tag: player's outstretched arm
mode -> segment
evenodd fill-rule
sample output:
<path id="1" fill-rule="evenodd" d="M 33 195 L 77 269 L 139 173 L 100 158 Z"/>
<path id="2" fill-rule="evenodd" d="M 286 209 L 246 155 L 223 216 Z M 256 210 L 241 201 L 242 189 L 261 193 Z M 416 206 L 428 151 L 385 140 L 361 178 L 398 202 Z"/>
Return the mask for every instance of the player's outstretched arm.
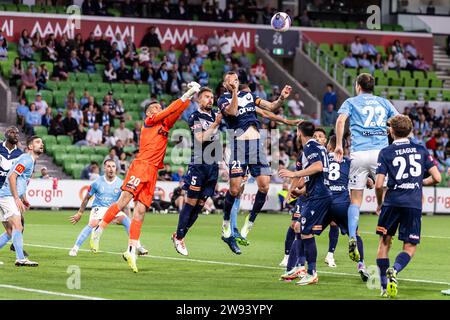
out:
<path id="1" fill-rule="evenodd" d="M 292 120 L 286 119 L 269 111 L 262 109 L 259 107 L 257 107 L 256 110 L 257 114 L 258 114 L 265 118 L 270 120 L 275 121 L 278 123 L 294 126 L 298 125 L 299 123 L 303 121 L 304 120 Z"/>
<path id="2" fill-rule="evenodd" d="M 343 146 L 343 137 L 345 128 L 345 124 L 347 117 L 348 119 L 348 115 L 344 113 L 343 113 L 338 116 L 336 123 L 336 147 L 334 152 L 336 161 L 341 162 L 343 158 L 344 153 Z"/>
<path id="3" fill-rule="evenodd" d="M 195 132 L 194 136 L 197 141 L 201 142 L 205 141 L 209 141 L 212 135 L 213 136 L 214 135 L 222 120 L 222 114 L 220 113 L 218 113 L 215 120 L 207 130 L 203 132 Z"/>
<path id="4" fill-rule="evenodd" d="M 238 93 L 239 93 L 238 89 L 238 85 L 237 80 L 236 82 L 232 82 L 224 83 L 225 88 L 232 94 L 232 98 L 229 104 L 224 107 L 224 108 L 220 110 L 226 115 L 231 116 L 237 116 L 238 110 Z"/>
<path id="5" fill-rule="evenodd" d="M 10 176 L 9 176 L 8 180 L 10 188 L 11 193 L 20 212 L 23 213 L 26 209 L 26 208 L 23 202 L 20 198 L 18 194 L 17 187 L 17 177 L 18 175 L 14 170 Z"/>
<path id="6" fill-rule="evenodd" d="M 272 102 L 270 102 L 266 100 L 260 99 L 258 106 L 263 109 L 273 112 L 277 110 L 281 107 L 282 107 L 284 102 L 286 98 L 288 98 L 292 90 L 291 86 L 286 85 L 283 89 L 278 99 Z"/>
<path id="7" fill-rule="evenodd" d="M 294 178 L 299 177 L 297 178 L 313 175 L 315 174 L 323 171 L 323 166 L 321 161 L 316 161 L 307 168 L 299 171 L 292 171 L 285 169 L 280 169 L 279 172 L 279 176 L 283 178 Z"/>
<path id="8" fill-rule="evenodd" d="M 83 200 L 78 211 L 75 215 L 69 217 L 69 221 L 73 224 L 76 224 L 81 218 L 91 197 L 91 196 L 88 191 L 83 199 Z"/>
<path id="9" fill-rule="evenodd" d="M 442 179 L 441 174 L 436 166 L 432 166 L 428 171 L 430 175 L 429 177 L 423 180 L 423 185 L 426 186 L 432 186 L 440 183 Z"/>

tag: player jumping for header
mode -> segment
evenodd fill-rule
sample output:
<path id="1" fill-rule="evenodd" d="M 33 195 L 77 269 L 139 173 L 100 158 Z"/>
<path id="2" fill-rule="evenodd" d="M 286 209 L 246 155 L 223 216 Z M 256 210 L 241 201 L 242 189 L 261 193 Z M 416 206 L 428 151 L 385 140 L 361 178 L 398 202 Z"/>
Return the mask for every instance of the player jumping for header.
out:
<path id="1" fill-rule="evenodd" d="M 350 156 L 351 160 L 350 171 L 349 188 L 351 191 L 351 204 L 348 209 L 349 235 L 349 256 L 353 261 L 358 262 L 360 258 L 357 246 L 357 239 L 356 235 L 364 189 L 369 175 L 374 176 L 377 165 L 377 160 L 380 150 L 388 146 L 387 120 L 399 113 L 387 99 L 373 95 L 375 80 L 373 76 L 366 73 L 362 73 L 356 78 L 355 89 L 357 96 L 346 99 L 338 111 L 339 116 L 336 122 L 336 139 L 335 158 L 337 162 L 341 162 L 344 154 L 343 145 L 343 138 L 346 119 L 350 118 L 351 146 L 351 151 Z"/>
<path id="2" fill-rule="evenodd" d="M 188 83 L 188 89 L 181 98 L 173 102 L 164 111 L 158 102 L 153 101 L 148 104 L 146 110 L 146 118 L 141 132 L 139 153 L 136 158 L 132 163 L 122 186 L 122 191 L 118 201 L 113 204 L 106 212 L 101 223 L 94 230 L 92 241 L 92 246 L 98 250 L 98 245 L 102 232 L 118 213 L 124 209 L 133 198 L 135 202 L 132 223 L 131 221 L 128 248 L 124 253 L 123 257 L 128 263 L 133 272 L 138 272 L 136 261 L 136 251 L 146 210 L 150 207 L 155 189 L 158 169 L 163 167 L 163 162 L 169 135 L 169 131 L 183 112 L 190 105 L 190 100 L 200 89 L 200 85 L 195 82 Z"/>
<path id="3" fill-rule="evenodd" d="M 291 86 L 285 86 L 282 91 L 280 96 L 275 102 L 269 102 L 260 98 L 249 92 L 245 91 L 239 91 L 239 80 L 236 72 L 228 72 L 224 77 L 223 85 L 228 91 L 218 99 L 218 106 L 223 115 L 228 128 L 231 132 L 231 140 L 230 183 L 230 187 L 226 194 L 224 205 L 223 238 L 230 238 L 232 234 L 230 224 L 230 216 L 232 208 L 236 198 L 240 192 L 242 179 L 248 168 L 252 176 L 256 178 L 258 188 L 253 207 L 246 219 L 245 223 L 240 232 L 243 237 L 246 238 L 253 225 L 258 213 L 260 212 L 266 201 L 270 180 L 270 168 L 266 156 L 264 148 L 264 139 L 261 139 L 259 129 L 260 123 L 257 117 L 256 106 L 271 112 L 279 109 L 292 90 Z"/>
<path id="4" fill-rule="evenodd" d="M 380 270 L 381 290 L 381 296 L 393 298 L 397 295 L 398 285 L 397 276 L 408 264 L 415 253 L 418 245 L 420 243 L 423 190 L 423 186 L 431 186 L 441 182 L 441 174 L 424 146 L 411 142 L 408 138 L 412 129 L 412 123 L 408 116 L 398 115 L 391 119 L 391 135 L 394 140 L 391 145 L 381 150 L 378 157 L 378 166 L 375 187 L 378 207 L 377 212 L 379 218 L 376 233 L 380 235 L 379 245 L 377 255 L 377 264 Z M 403 242 L 403 251 L 398 254 L 391 268 L 388 254 L 392 244 L 392 239 L 399 228 L 399 240 Z M 387 174 L 388 178 L 387 189 L 383 202 L 383 185 Z M 424 180 L 424 175 L 427 171 L 431 175 Z"/>

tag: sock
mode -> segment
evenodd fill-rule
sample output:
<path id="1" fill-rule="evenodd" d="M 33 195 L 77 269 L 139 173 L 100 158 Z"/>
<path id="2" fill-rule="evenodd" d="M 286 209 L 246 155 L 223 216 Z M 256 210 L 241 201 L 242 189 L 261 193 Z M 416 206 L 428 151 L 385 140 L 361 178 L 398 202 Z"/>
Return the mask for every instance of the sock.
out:
<path id="1" fill-rule="evenodd" d="M 295 238 L 290 249 L 288 261 L 286 270 L 289 271 L 293 269 L 293 268 L 297 266 L 298 254 L 298 240 L 296 239 Z"/>
<path id="2" fill-rule="evenodd" d="M 259 212 L 260 212 L 266 201 L 267 193 L 264 193 L 259 191 L 256 193 L 255 200 L 252 210 L 250 212 L 250 216 L 249 221 L 253 223 L 255 220 Z"/>
<path id="3" fill-rule="evenodd" d="M 348 213 L 349 235 L 350 238 L 355 238 L 356 240 L 356 232 L 359 220 L 360 210 L 358 206 L 353 204 L 351 204 L 348 209 Z"/>
<path id="4" fill-rule="evenodd" d="M 233 197 L 228 190 L 225 197 L 223 212 L 224 214 L 224 219 L 225 221 L 229 221 L 230 219 L 231 211 L 232 207 L 234 204 L 236 197 Z"/>
<path id="5" fill-rule="evenodd" d="M 186 228 L 186 234 L 188 231 L 193 225 L 197 219 L 204 206 L 204 204 L 197 204 L 193 209 L 190 216 L 187 227 Z"/>
<path id="6" fill-rule="evenodd" d="M 295 231 L 291 228 L 289 227 L 286 234 L 285 243 L 285 254 L 288 255 L 290 254 L 290 251 L 292 246 L 295 239 Z"/>
<path id="7" fill-rule="evenodd" d="M 130 229 L 131 221 L 129 217 L 125 217 L 121 222 L 121 223 L 125 229 L 125 231 L 126 231 L 128 235 L 130 231 Z"/>
<path id="8" fill-rule="evenodd" d="M 12 236 L 12 241 L 14 245 L 16 254 L 16 259 L 25 259 L 25 257 L 23 251 L 23 236 L 21 232 L 22 231 L 14 230 L 13 229 Z"/>
<path id="9" fill-rule="evenodd" d="M 184 238 L 186 233 L 186 228 L 189 222 L 189 220 L 191 216 L 191 212 L 193 211 L 194 207 L 188 203 L 185 203 L 181 212 L 180 211 L 176 235 L 177 239 L 180 240 Z"/>
<path id="10" fill-rule="evenodd" d="M 338 242 L 339 234 L 339 227 L 335 226 L 330 226 L 329 235 L 329 248 L 328 252 L 333 253 L 334 253 Z"/>
<path id="11" fill-rule="evenodd" d="M 83 228 L 83 229 L 78 236 L 78 237 L 75 244 L 76 246 L 81 247 L 84 242 L 90 235 L 93 229 L 91 226 L 87 225 Z"/>
<path id="12" fill-rule="evenodd" d="M 358 235 L 357 236 L 357 247 L 360 255 L 360 259 L 359 262 L 362 263 L 364 262 L 364 250 L 362 238 Z"/>
<path id="13" fill-rule="evenodd" d="M 316 270 L 317 250 L 315 239 L 314 237 L 306 239 L 302 239 L 303 244 L 304 242 L 305 254 L 306 260 L 308 264 L 308 269 L 307 271 L 309 275 L 313 275 Z"/>
<path id="14" fill-rule="evenodd" d="M 232 236 L 234 237 L 235 235 L 236 237 L 235 230 L 237 230 L 237 216 L 239 211 L 240 205 L 240 198 L 236 198 L 233 205 L 231 209 L 230 216 L 230 225 L 232 232 Z"/>
<path id="15" fill-rule="evenodd" d="M 306 259 L 304 242 L 301 238 L 301 234 L 300 233 L 295 235 L 298 242 L 298 255 L 297 266 L 304 266 L 306 262 Z"/>
<path id="16" fill-rule="evenodd" d="M 133 245 L 137 247 L 137 243 L 140 237 L 141 229 L 142 225 L 142 221 L 139 221 L 135 219 L 134 218 L 131 222 L 130 229 L 130 233 L 129 238 Z"/>
<path id="17" fill-rule="evenodd" d="M 393 267 L 397 272 L 398 273 L 400 272 L 407 266 L 411 259 L 411 257 L 408 253 L 404 252 L 402 252 L 398 254 L 395 260 Z"/>
<path id="18" fill-rule="evenodd" d="M 384 290 L 386 290 L 387 286 L 387 281 L 386 272 L 389 267 L 389 265 L 390 263 L 388 258 L 380 258 L 382 259 L 377 259 L 376 262 L 379 269 L 380 275 L 380 279 L 381 285 Z"/>
<path id="19" fill-rule="evenodd" d="M 118 207 L 117 203 L 113 203 L 108 209 L 104 215 L 102 220 L 99 225 L 100 228 L 104 229 L 116 216 L 120 211 L 119 207 Z"/>
<path id="20" fill-rule="evenodd" d="M 4 247 L 11 238 L 11 236 L 6 232 L 4 232 L 0 237 L 0 249 Z"/>

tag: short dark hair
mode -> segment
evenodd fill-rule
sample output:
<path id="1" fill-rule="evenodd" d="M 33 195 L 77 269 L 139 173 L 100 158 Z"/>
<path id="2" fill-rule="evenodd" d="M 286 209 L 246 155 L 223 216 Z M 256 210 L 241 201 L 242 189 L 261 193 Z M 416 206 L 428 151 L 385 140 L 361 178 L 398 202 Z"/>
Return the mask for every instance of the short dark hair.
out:
<path id="1" fill-rule="evenodd" d="M 312 122 L 308 121 L 304 121 L 300 123 L 299 123 L 297 127 L 304 136 L 311 137 L 313 136 L 315 130 L 315 126 Z"/>
<path id="2" fill-rule="evenodd" d="M 105 165 L 109 162 L 113 162 L 115 165 L 115 161 L 112 159 L 106 159 L 103 163 L 103 165 Z"/>
<path id="3" fill-rule="evenodd" d="M 332 135 L 329 139 L 329 142 L 328 143 L 330 144 L 332 149 L 334 150 L 336 147 L 336 135 Z"/>
<path id="4" fill-rule="evenodd" d="M 358 75 L 356 79 L 356 83 L 360 86 L 364 93 L 365 92 L 371 93 L 374 91 L 375 81 L 374 77 L 371 75 L 367 73 L 362 73 Z"/>
<path id="5" fill-rule="evenodd" d="M 326 86 L 331 88 L 332 90 L 334 87 L 335 86 L 331 83 L 327 83 L 327 85 Z"/>
<path id="6" fill-rule="evenodd" d="M 34 142 L 34 140 L 38 139 L 42 139 L 39 136 L 35 135 L 28 137 L 26 141 L 26 145 L 28 149 L 28 146 Z"/>
<path id="7" fill-rule="evenodd" d="M 327 134 L 326 132 L 322 127 L 318 127 L 316 128 L 315 128 L 314 132 L 322 132 L 325 136 L 326 138 Z"/>
<path id="8" fill-rule="evenodd" d="M 228 71 L 226 74 L 225 72 L 224 79 L 229 75 L 234 75 L 238 76 L 238 74 L 234 71 Z"/>
<path id="9" fill-rule="evenodd" d="M 204 86 L 206 87 L 201 87 L 198 93 L 199 98 L 204 92 L 208 92 L 213 93 L 212 89 L 208 87 Z"/>
<path id="10" fill-rule="evenodd" d="M 154 104 L 158 104 L 160 103 L 156 100 L 151 100 L 146 106 L 145 111 L 147 111 L 150 106 Z"/>

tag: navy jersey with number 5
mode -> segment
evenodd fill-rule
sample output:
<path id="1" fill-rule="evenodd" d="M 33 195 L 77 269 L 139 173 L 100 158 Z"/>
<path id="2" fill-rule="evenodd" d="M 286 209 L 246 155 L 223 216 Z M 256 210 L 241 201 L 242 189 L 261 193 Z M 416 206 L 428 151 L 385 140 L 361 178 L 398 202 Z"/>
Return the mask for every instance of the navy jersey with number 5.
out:
<path id="1" fill-rule="evenodd" d="M 191 156 L 191 164 L 213 164 L 217 165 L 217 161 L 215 153 L 216 150 L 221 150 L 220 146 L 220 142 L 218 138 L 218 133 L 213 134 L 208 141 L 198 142 L 195 139 L 194 134 L 201 132 L 205 132 L 214 123 L 216 119 L 216 115 L 214 112 L 208 113 L 197 110 L 191 114 L 188 120 L 188 124 L 191 130 L 192 149 Z M 216 145 L 219 143 L 219 146 Z"/>
<path id="2" fill-rule="evenodd" d="M 228 129 L 232 129 L 236 131 L 238 129 L 242 130 L 242 133 L 246 131 L 250 126 L 254 125 L 259 130 L 260 124 L 256 112 L 256 107 L 260 104 L 261 99 L 255 95 L 249 92 L 243 91 L 238 91 L 238 111 L 236 116 L 229 116 L 224 114 L 224 119 L 227 125 Z M 220 111 L 223 113 L 224 109 L 231 104 L 232 94 L 227 92 L 220 96 L 217 103 Z"/>
<path id="3" fill-rule="evenodd" d="M 408 138 L 396 140 L 389 146 L 381 150 L 378 159 L 378 167 L 376 173 L 381 174 L 388 175 L 387 191 L 385 197 L 383 206 L 389 206 L 422 209 L 422 190 L 424 175 L 428 170 L 434 166 L 432 158 L 424 147 L 418 144 L 411 142 Z"/>
<path id="4" fill-rule="evenodd" d="M 311 139 L 303 146 L 303 150 L 302 163 L 303 169 L 306 169 L 314 163 L 321 160 L 323 167 L 323 172 L 319 172 L 310 176 L 304 177 L 306 186 L 306 200 L 318 199 L 331 196 L 331 191 L 327 188 L 328 182 L 327 176 L 328 174 L 328 160 L 327 153 L 326 149 L 322 146 L 315 140 Z"/>
<path id="5" fill-rule="evenodd" d="M 343 157 L 342 162 L 337 162 L 334 158 L 334 153 L 329 153 L 328 157 L 329 163 L 328 174 L 329 188 L 332 193 L 333 197 L 333 203 L 350 203 L 350 197 L 348 188 L 349 180 L 350 164 L 352 160 L 347 157 Z"/>

